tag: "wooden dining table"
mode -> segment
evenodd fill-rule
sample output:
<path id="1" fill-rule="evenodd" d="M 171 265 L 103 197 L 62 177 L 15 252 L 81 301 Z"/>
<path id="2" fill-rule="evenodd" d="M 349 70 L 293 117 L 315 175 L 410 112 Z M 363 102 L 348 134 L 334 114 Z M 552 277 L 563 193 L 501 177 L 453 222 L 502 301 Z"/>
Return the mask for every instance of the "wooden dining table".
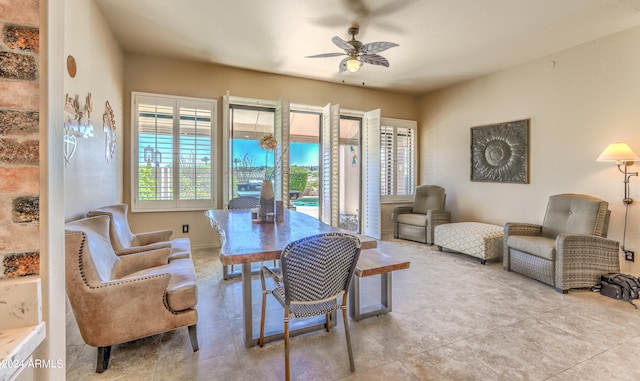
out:
<path id="1" fill-rule="evenodd" d="M 242 265 L 242 298 L 245 344 L 246 348 L 258 344 L 258 337 L 254 337 L 253 330 L 252 289 L 252 263 L 279 259 L 282 251 L 287 244 L 298 239 L 322 233 L 332 232 L 355 233 L 326 224 L 311 216 L 292 210 L 284 209 L 284 219 L 280 222 L 257 222 L 252 220 L 250 209 L 236 209 L 234 210 L 209 210 L 204 213 L 209 219 L 212 227 L 219 233 L 221 242 L 220 261 L 224 266 L 235 265 Z M 376 247 L 377 240 L 362 235 L 354 234 L 361 239 L 363 249 Z M 291 336 L 324 327 L 324 322 L 303 327 L 291 332 Z M 265 342 L 281 339 L 284 335 L 280 332 L 265 336 Z"/>

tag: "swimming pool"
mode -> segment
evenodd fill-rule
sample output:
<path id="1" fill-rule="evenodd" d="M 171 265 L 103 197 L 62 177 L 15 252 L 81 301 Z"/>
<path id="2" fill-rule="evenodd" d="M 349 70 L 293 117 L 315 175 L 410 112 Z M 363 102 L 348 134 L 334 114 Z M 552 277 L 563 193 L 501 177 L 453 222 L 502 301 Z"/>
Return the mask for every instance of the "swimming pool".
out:
<path id="1" fill-rule="evenodd" d="M 294 206 L 318 206 L 318 197 L 312 196 L 303 196 L 293 202 Z"/>

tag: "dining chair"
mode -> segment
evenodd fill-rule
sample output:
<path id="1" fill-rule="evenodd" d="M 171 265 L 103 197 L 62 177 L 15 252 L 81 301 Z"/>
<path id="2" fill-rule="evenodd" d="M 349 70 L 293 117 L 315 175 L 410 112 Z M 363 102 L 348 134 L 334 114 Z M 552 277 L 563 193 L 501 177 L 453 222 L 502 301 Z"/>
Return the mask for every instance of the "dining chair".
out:
<path id="1" fill-rule="evenodd" d="M 260 203 L 260 199 L 258 197 L 248 196 L 239 196 L 229 200 L 228 205 L 228 209 L 250 209 L 259 207 Z M 223 279 L 227 280 L 231 277 L 241 275 L 235 272 L 234 265 L 229 265 L 227 266 L 223 266 Z M 277 261 L 273 259 L 273 266 L 277 268 Z"/>
<path id="2" fill-rule="evenodd" d="M 227 206 L 229 210 L 238 209 L 247 209 L 258 208 L 260 204 L 260 200 L 258 197 L 250 196 L 239 196 L 234 198 L 230 199 Z M 227 280 L 233 276 L 237 276 L 241 274 L 235 272 L 234 265 L 229 265 L 227 266 L 223 266 L 223 279 Z M 276 262 L 274 259 L 274 267 L 276 266 Z"/>
<path id="3" fill-rule="evenodd" d="M 267 294 L 271 294 L 284 308 L 285 378 L 290 381 L 289 330 L 289 320 L 295 318 L 304 318 L 325 315 L 325 330 L 330 332 L 330 314 L 341 308 L 343 318 L 351 372 L 355 371 L 347 314 L 347 294 L 361 250 L 361 243 L 357 237 L 344 233 L 325 233 L 300 239 L 287 245 L 281 253 L 281 273 L 264 266 L 260 269 L 260 277 L 262 285 L 262 303 L 259 345 L 263 346 Z M 266 276 L 271 278 L 275 287 L 267 290 Z M 342 298 L 339 305 L 338 298 Z"/>

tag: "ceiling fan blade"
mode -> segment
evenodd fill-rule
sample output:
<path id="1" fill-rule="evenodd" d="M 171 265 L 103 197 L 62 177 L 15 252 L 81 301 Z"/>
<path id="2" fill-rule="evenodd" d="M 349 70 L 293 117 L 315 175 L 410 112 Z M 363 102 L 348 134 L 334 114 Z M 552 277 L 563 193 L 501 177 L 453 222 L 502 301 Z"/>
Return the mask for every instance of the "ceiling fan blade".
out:
<path id="1" fill-rule="evenodd" d="M 374 42 L 368 43 L 363 45 L 361 49 L 364 53 L 378 53 L 386 50 L 390 48 L 399 46 L 399 45 L 395 43 L 382 41 L 377 41 L 379 42 Z"/>
<path id="2" fill-rule="evenodd" d="M 345 55 L 345 53 L 339 53 L 335 52 L 337 53 L 327 53 L 315 55 L 309 56 L 305 56 L 305 58 L 318 58 L 333 57 Z"/>
<path id="3" fill-rule="evenodd" d="M 332 42 L 337 46 L 340 48 L 349 51 L 347 50 L 352 50 L 354 49 L 353 46 L 346 41 L 337 36 L 335 36 L 332 38 Z"/>
<path id="4" fill-rule="evenodd" d="M 343 72 L 347 70 L 347 68 L 346 64 L 349 59 L 349 57 L 345 57 L 339 64 L 339 72 Z"/>
<path id="5" fill-rule="evenodd" d="M 369 11 L 368 15 L 372 17 L 376 17 L 385 16 L 398 11 L 408 6 L 417 1 L 418 0 L 393 0 L 384 5 L 380 6 L 377 8 Z"/>
<path id="6" fill-rule="evenodd" d="M 370 10 L 364 2 L 363 0 L 345 0 L 344 3 L 347 9 L 359 17 L 364 17 L 368 16 L 371 11 Z"/>
<path id="7" fill-rule="evenodd" d="M 378 65 L 386 67 L 389 67 L 389 63 L 387 59 L 379 55 L 375 54 L 363 54 L 359 56 L 361 57 L 360 58 L 363 62 L 374 65 Z"/>

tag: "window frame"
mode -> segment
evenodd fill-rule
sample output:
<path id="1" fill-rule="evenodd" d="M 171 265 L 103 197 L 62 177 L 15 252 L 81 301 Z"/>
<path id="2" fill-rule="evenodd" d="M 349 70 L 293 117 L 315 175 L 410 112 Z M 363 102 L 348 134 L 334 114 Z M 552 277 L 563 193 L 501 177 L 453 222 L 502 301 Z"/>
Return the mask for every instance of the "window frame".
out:
<path id="1" fill-rule="evenodd" d="M 141 92 L 131 92 L 131 166 L 130 186 L 131 194 L 131 212 L 156 212 L 179 211 L 197 211 L 215 208 L 218 181 L 215 175 L 215 169 L 217 165 L 217 138 L 218 134 L 217 111 L 217 100 L 211 99 Z M 139 200 L 139 165 L 140 161 L 139 136 L 139 125 L 138 120 L 139 116 L 138 105 L 141 99 L 156 99 L 159 103 L 172 104 L 173 110 L 172 141 L 173 145 L 172 160 L 172 167 L 177 169 L 173 175 L 173 196 L 171 200 Z M 210 149 L 209 153 L 210 161 L 210 187 L 211 197 L 202 199 L 180 199 L 180 110 L 180 103 L 203 103 L 210 107 L 211 113 Z"/>
<path id="2" fill-rule="evenodd" d="M 410 120 L 390 118 L 383 118 L 381 120 L 380 138 L 381 146 L 380 170 L 381 182 L 380 197 L 381 203 L 397 203 L 412 202 L 414 197 L 415 189 L 417 182 L 417 122 Z M 406 194 L 401 195 L 397 194 L 397 172 L 396 174 L 398 130 L 401 128 L 412 130 L 412 146 L 410 169 L 411 172 L 409 182 L 409 186 Z M 386 167 L 383 167 L 382 148 L 382 135 L 385 128 L 393 128 L 392 146 L 393 148 L 391 156 L 392 160 L 388 163 Z M 382 195 L 382 177 L 383 171 L 391 169 L 393 181 L 393 188 L 391 194 L 387 195 Z"/>

